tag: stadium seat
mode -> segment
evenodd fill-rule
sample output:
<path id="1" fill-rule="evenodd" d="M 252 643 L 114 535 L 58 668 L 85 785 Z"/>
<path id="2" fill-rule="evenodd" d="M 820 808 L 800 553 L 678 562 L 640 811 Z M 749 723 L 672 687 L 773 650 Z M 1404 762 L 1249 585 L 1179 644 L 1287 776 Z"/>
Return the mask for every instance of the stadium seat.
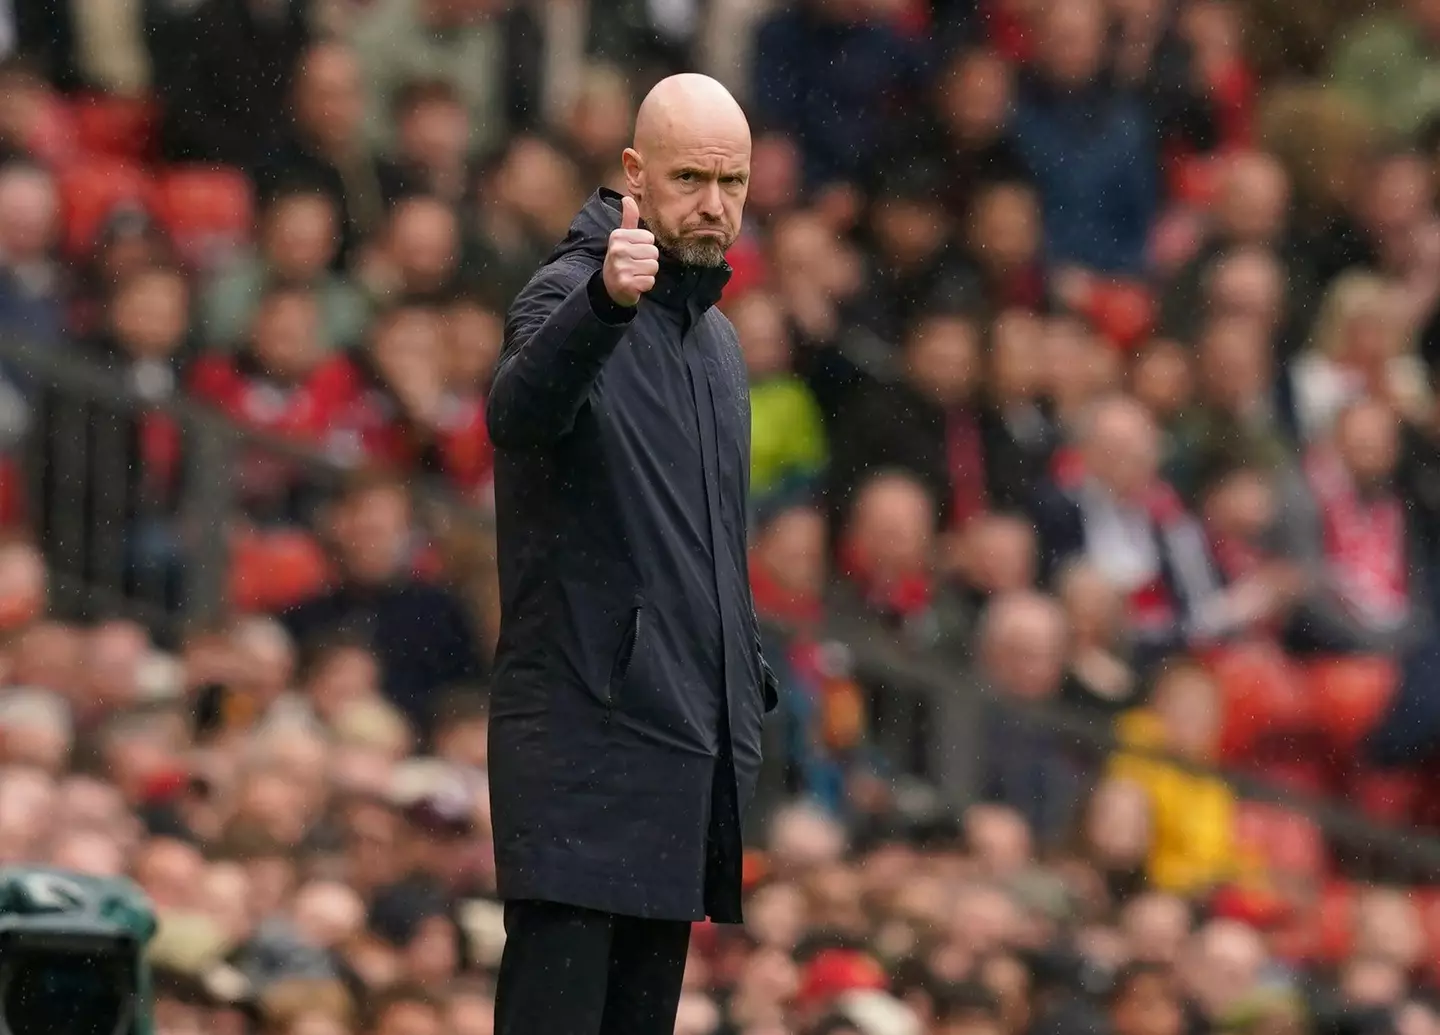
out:
<path id="1" fill-rule="evenodd" d="M 151 158 L 159 116 L 157 105 L 146 99 L 127 98 L 101 94 L 80 97 L 73 105 L 79 147 L 87 155 L 97 157 L 111 157 L 143 164 Z"/>
<path id="2" fill-rule="evenodd" d="M 203 269 L 210 269 L 250 240 L 253 227 L 253 199 L 251 187 L 243 173 L 230 167 L 173 167 L 160 174 L 156 191 L 156 213 L 185 261 Z"/>
<path id="3" fill-rule="evenodd" d="M 1407 770 L 1388 770 L 1366 771 L 1361 770 L 1351 777 L 1348 796 L 1366 816 L 1378 822 L 1393 825 L 1404 825 L 1411 821 L 1422 790 L 1423 781 L 1420 776 Z"/>
<path id="4" fill-rule="evenodd" d="M 1347 882 L 1335 881 L 1323 888 L 1315 914 L 1315 936 L 1313 958 L 1330 963 L 1337 963 L 1349 957 L 1355 931 L 1356 914 L 1360 893 L 1357 887 Z"/>
<path id="5" fill-rule="evenodd" d="M 1328 659 L 1309 666 L 1306 681 L 1314 706 L 1314 722 L 1324 732 L 1336 751 L 1348 756 L 1383 717 L 1397 687 L 1398 675 L 1394 664 L 1386 658 L 1375 656 Z"/>
<path id="6" fill-rule="evenodd" d="M 313 537 L 301 530 L 282 530 L 269 532 L 242 532 L 232 538 L 229 595 L 232 606 L 239 612 L 267 612 L 281 610 L 321 591 L 329 583 L 331 566 L 328 557 Z"/>
<path id="7" fill-rule="evenodd" d="M 1414 889 L 1412 893 L 1425 935 L 1428 947 L 1425 957 L 1427 961 L 1432 981 L 1440 980 L 1440 887 L 1429 886 Z"/>
<path id="8" fill-rule="evenodd" d="M 65 227 L 65 246 L 71 255 L 79 257 L 88 255 L 105 220 L 118 204 L 125 202 L 145 204 L 149 202 L 153 184 L 144 170 L 135 165 L 118 159 L 101 157 L 81 159 L 60 171 L 59 180 Z"/>
<path id="9" fill-rule="evenodd" d="M 1225 708 L 1220 750 L 1222 757 L 1233 761 L 1250 760 L 1252 751 L 1262 738 L 1309 729 L 1311 720 L 1310 707 L 1297 668 L 1277 650 L 1263 645 L 1247 645 L 1212 653 L 1207 662 L 1221 690 Z"/>
<path id="10" fill-rule="evenodd" d="M 1219 185 L 1220 164 L 1212 155 L 1182 155 L 1169 162 L 1167 170 L 1167 185 L 1171 198 L 1178 203 L 1199 208 L 1208 207 L 1217 196 Z"/>
<path id="11" fill-rule="evenodd" d="M 1084 305 L 1084 314 L 1101 334 L 1117 347 L 1126 350 L 1134 348 L 1148 335 L 1153 325 L 1155 313 L 1155 300 L 1143 285 L 1126 281 L 1114 281 L 1097 283 Z"/>
<path id="12" fill-rule="evenodd" d="M 1278 806 L 1245 801 L 1236 810 L 1235 829 L 1236 840 L 1240 850 L 1263 860 L 1266 867 L 1274 875 L 1318 882 L 1329 866 L 1323 834 L 1315 823 L 1306 816 Z"/>

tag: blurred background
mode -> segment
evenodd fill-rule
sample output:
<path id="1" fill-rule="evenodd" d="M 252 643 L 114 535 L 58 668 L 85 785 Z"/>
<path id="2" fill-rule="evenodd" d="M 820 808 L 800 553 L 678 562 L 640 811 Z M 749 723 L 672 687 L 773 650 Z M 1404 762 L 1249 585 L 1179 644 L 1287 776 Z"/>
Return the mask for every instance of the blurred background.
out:
<path id="1" fill-rule="evenodd" d="M 486 786 L 486 673 L 497 622 L 485 400 L 509 302 L 596 186 L 617 184 L 636 100 L 663 74 L 696 69 L 720 77 L 746 105 L 755 134 L 748 216 L 724 302 L 749 362 L 753 404 L 752 576 L 769 658 L 783 680 L 747 860 L 747 925 L 696 928 L 678 1035 L 1440 1035 L 1440 404 L 1440 0 L 10 0 L 0 8 L 0 858 L 133 877 L 157 904 L 158 1035 L 487 1035 L 502 929 L 493 887 Z"/>

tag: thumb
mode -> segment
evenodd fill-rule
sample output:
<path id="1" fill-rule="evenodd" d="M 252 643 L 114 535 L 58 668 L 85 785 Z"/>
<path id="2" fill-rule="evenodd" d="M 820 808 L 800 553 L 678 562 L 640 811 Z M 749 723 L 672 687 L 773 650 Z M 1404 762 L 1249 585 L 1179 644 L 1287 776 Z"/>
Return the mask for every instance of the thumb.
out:
<path id="1" fill-rule="evenodd" d="M 620 228 L 628 230 L 638 229 L 640 218 L 637 202 L 629 195 L 622 197 L 622 215 Z"/>

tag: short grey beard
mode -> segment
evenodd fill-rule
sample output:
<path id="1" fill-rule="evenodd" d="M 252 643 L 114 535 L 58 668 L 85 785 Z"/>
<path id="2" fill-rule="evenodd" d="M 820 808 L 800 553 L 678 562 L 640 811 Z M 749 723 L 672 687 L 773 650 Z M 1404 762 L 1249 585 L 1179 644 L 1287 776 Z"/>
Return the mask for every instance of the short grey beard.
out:
<path id="1" fill-rule="evenodd" d="M 708 239 L 683 240 L 671 237 L 661 238 L 657 235 L 662 251 L 682 265 L 710 268 L 718 268 L 724 264 L 726 247 L 716 240 Z"/>

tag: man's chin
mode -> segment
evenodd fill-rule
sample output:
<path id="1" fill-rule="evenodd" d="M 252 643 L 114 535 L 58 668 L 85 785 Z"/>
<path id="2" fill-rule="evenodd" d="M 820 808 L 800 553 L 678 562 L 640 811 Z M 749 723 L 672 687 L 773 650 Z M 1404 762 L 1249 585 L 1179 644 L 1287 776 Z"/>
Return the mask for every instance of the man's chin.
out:
<path id="1" fill-rule="evenodd" d="M 697 236 L 674 241 L 665 247 L 665 251 L 682 264 L 692 266 L 712 268 L 722 266 L 725 261 L 725 255 L 730 243 L 718 237 L 701 237 Z"/>

